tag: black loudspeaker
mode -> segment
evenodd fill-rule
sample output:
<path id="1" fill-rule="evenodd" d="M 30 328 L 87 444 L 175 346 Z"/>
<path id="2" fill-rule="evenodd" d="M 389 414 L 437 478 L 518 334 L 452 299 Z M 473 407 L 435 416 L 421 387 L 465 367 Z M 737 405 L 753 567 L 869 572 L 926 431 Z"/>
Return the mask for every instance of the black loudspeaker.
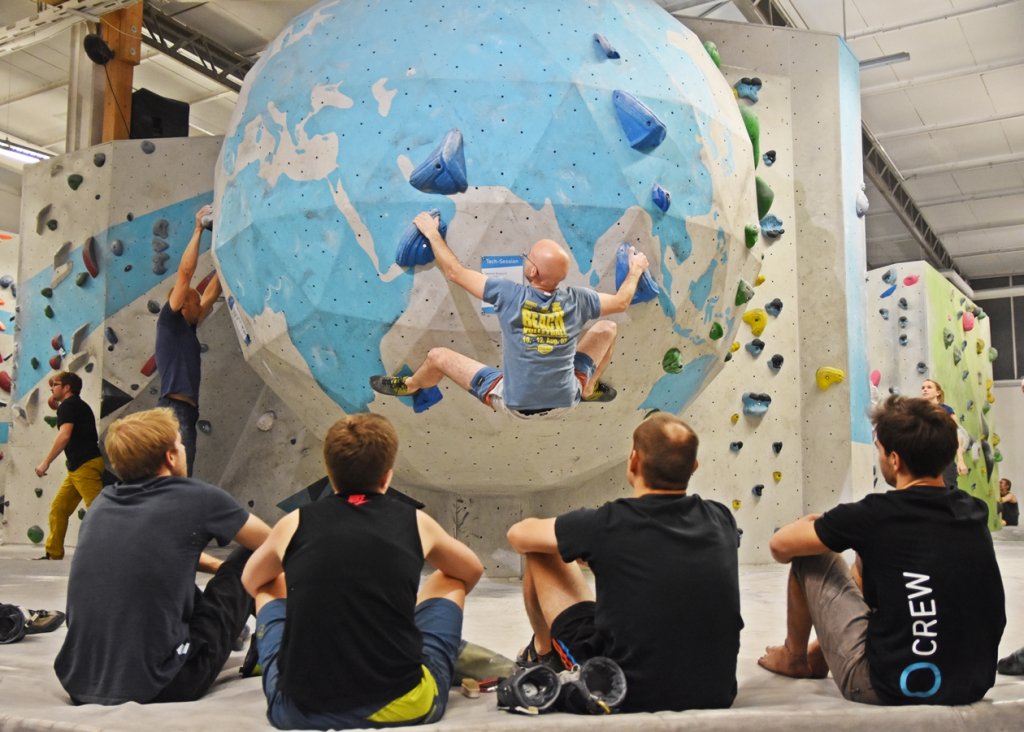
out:
<path id="1" fill-rule="evenodd" d="M 187 137 L 189 133 L 189 104 L 158 95 L 142 87 L 132 94 L 132 106 L 130 139 L 168 138 L 173 137 Z"/>

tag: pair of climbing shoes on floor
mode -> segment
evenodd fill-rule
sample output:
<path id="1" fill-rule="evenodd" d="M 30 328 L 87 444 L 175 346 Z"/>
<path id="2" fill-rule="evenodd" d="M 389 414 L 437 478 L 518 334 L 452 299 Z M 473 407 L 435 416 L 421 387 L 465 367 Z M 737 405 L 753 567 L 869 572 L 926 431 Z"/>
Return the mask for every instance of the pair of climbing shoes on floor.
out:
<path id="1" fill-rule="evenodd" d="M 23 639 L 25 635 L 52 632 L 65 622 L 65 614 L 59 611 L 37 610 L 28 610 L 26 615 L 18 606 L 7 604 L 0 604 L 0 644 L 8 644 L 17 642 Z"/>

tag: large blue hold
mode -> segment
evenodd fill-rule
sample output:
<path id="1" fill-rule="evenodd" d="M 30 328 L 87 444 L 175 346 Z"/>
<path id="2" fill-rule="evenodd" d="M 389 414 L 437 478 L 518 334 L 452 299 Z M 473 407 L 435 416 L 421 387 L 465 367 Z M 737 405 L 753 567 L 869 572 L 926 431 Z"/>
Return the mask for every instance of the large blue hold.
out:
<path id="1" fill-rule="evenodd" d="M 614 90 L 613 95 L 613 100 L 620 123 L 632 148 L 639 150 L 648 151 L 654 149 L 663 142 L 666 136 L 666 130 L 665 126 L 653 111 L 631 94 L 621 90 Z"/>
<path id="2" fill-rule="evenodd" d="M 645 270 L 641 276 L 631 304 L 641 303 L 654 299 L 658 295 L 660 288 L 650 275 L 649 271 Z M 630 245 L 624 242 L 619 245 L 616 255 L 616 289 L 620 288 L 629 271 L 629 253 Z"/>
<path id="3" fill-rule="evenodd" d="M 410 223 L 403 233 L 396 252 L 396 263 L 400 266 L 407 267 L 427 264 L 433 261 L 435 257 L 429 242 L 419 230 L 414 223 Z M 447 226 L 441 217 L 438 209 L 432 209 L 428 212 L 439 221 L 438 229 L 442 237 L 446 236 Z"/>
<path id="4" fill-rule="evenodd" d="M 463 137 L 460 130 L 453 129 L 448 132 L 440 145 L 412 172 L 409 181 L 414 188 L 426 193 L 439 193 L 445 195 L 465 192 L 468 186 L 463 146 Z"/>

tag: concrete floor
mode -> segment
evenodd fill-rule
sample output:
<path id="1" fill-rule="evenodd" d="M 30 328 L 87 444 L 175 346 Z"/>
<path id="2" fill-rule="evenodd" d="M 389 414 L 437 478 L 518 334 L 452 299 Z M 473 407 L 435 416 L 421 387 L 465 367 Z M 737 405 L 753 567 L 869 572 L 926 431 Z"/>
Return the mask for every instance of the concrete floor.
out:
<path id="1" fill-rule="evenodd" d="M 768 674 L 755 664 L 764 646 L 783 640 L 785 567 L 772 565 L 741 567 L 742 612 L 746 623 L 738 665 L 739 693 L 732 709 L 593 718 L 559 714 L 530 719 L 497 711 L 493 694 L 470 700 L 453 690 L 447 716 L 434 730 L 576 729 L 715 730 L 854 730 L 873 729 L 928 730 L 1024 730 L 1024 677 L 1001 677 L 983 701 L 970 707 L 942 708 L 929 707 L 873 708 L 843 701 L 831 680 L 792 680 Z M 241 679 L 235 674 L 244 654 L 235 653 L 209 696 L 190 704 L 99 706 L 71 707 L 51 668 L 66 631 L 63 627 L 51 634 L 28 636 L 20 643 L 0 647 L 0 732 L 19 730 L 112 731 L 213 729 L 224 732 L 270 728 L 264 717 L 265 706 L 259 679 Z M 468 602 L 464 635 L 468 639 L 512 657 L 529 636 L 518 583 L 483 580 Z M 0 546 L 0 601 L 28 608 L 63 609 L 69 562 L 29 562 L 41 552 L 36 546 Z M 1008 622 L 1000 650 L 1002 656 L 1024 644 L 1024 618 L 1018 610 L 1024 606 L 1024 541 L 1010 541 L 1010 532 L 1001 532 L 996 545 L 1007 596 Z"/>

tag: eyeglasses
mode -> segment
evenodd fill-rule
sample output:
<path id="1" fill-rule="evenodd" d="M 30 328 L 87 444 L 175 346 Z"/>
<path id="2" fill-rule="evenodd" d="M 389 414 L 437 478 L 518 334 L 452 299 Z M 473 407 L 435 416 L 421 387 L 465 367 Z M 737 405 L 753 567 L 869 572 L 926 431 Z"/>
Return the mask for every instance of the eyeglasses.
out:
<path id="1" fill-rule="evenodd" d="M 528 253 L 524 253 L 522 256 L 524 263 L 528 262 L 533 265 L 533 266 L 539 270 L 539 268 L 537 264 L 530 258 Z"/>

